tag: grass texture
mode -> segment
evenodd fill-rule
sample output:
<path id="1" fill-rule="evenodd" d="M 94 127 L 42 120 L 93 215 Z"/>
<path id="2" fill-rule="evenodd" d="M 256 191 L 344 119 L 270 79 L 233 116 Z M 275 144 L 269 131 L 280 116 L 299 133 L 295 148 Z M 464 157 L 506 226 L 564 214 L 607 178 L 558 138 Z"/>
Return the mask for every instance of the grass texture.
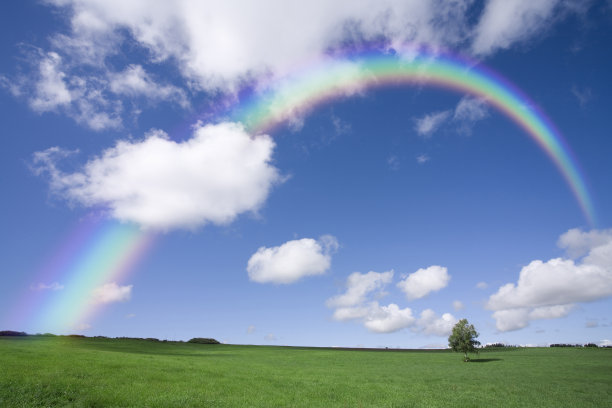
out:
<path id="1" fill-rule="evenodd" d="M 524 348 L 483 351 L 469 363 L 463 363 L 461 354 L 444 351 L 353 350 L 283 347 L 193 344 L 124 339 L 51 337 L 30 336 L 19 338 L 0 337 L 0 407 L 291 407 L 608 407 L 612 406 L 612 349 L 582 348 Z"/>

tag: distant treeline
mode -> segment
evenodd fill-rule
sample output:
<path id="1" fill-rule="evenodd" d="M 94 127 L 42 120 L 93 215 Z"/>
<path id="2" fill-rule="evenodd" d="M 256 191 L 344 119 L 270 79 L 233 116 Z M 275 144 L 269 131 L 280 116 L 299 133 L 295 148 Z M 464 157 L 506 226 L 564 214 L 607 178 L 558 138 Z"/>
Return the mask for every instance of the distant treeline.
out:
<path id="1" fill-rule="evenodd" d="M 88 338 L 109 339 L 112 337 L 102 336 L 96 336 L 90 337 L 80 334 L 58 335 L 47 333 L 27 334 L 29 333 L 7 330 L 0 331 L 0 337 L 4 336 L 21 337 L 29 336 L 32 337 L 59 337 L 82 338 Z M 113 339 L 132 340 L 136 340 L 169 343 L 183 343 L 183 340 L 174 341 L 166 340 L 162 340 L 155 338 L 126 337 L 125 337 L 121 336 Z M 204 338 L 196 337 L 198 338 L 193 338 L 188 341 L 189 343 L 206 344 L 222 344 L 214 338 Z"/>
<path id="2" fill-rule="evenodd" d="M 594 343 L 580 344 L 565 344 L 555 343 L 548 346 L 551 347 L 567 347 L 580 348 L 584 347 L 595 348 L 612 348 L 612 345 L 608 345 L 600 346 Z M 495 343 L 491 344 L 488 344 L 483 347 L 484 349 L 499 348 L 519 348 L 524 346 L 514 345 L 509 345 L 502 343 Z"/>

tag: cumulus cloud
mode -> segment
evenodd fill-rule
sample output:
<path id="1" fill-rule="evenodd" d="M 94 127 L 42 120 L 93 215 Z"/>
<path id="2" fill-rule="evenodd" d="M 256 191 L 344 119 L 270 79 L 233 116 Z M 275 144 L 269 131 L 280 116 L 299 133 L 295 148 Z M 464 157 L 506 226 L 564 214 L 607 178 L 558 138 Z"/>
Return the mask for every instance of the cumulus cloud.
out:
<path id="1" fill-rule="evenodd" d="M 431 113 L 424 116 L 415 120 L 415 129 L 419 135 L 425 137 L 429 137 L 445 122 L 451 117 L 451 110 L 446 110 L 448 111 L 443 111 Z"/>
<path id="2" fill-rule="evenodd" d="M 34 154 L 33 167 L 39 174 L 46 173 L 49 177 L 52 191 L 70 201 L 89 207 L 106 207 L 117 220 L 139 223 L 142 227 L 164 230 L 175 228 L 191 229 L 209 223 L 226 224 L 232 221 L 241 213 L 257 211 L 264 202 L 272 186 L 281 180 L 278 170 L 270 163 L 275 144 L 267 135 L 252 137 L 239 125 L 231 122 L 199 127 L 195 130 L 193 137 L 183 142 L 170 141 L 166 134 L 160 131 L 153 131 L 142 141 L 119 141 L 116 146 L 105 151 L 98 157 L 87 162 L 81 170 L 73 173 L 64 173 L 58 167 L 57 162 L 68 154 L 57 147 Z"/>
<path id="3" fill-rule="evenodd" d="M 566 249 L 569 255 L 580 259 L 555 258 L 547 261 L 535 260 L 531 262 L 520 271 L 518 282 L 505 284 L 489 298 L 486 307 L 494 311 L 493 316 L 500 331 L 516 330 L 527 326 L 530 320 L 559 318 L 568 315 L 577 303 L 592 301 L 612 296 L 612 230 L 596 230 L 585 232 L 573 228 L 561 236 L 558 242 L 559 246 Z"/>
<path id="4" fill-rule="evenodd" d="M 284 78 L 302 62 L 314 58 L 342 54 L 344 50 L 359 49 L 365 46 L 383 51 L 396 50 L 401 53 L 408 44 L 424 44 L 433 49 L 454 49 L 485 55 L 533 39 L 568 14 L 582 10 L 579 1 L 564 0 L 518 1 L 489 0 L 480 16 L 475 15 L 475 0 L 434 0 L 430 1 L 364 0 L 357 5 L 350 0 L 295 2 L 264 0 L 253 3 L 239 0 L 215 1 L 178 0 L 171 2 L 100 0 L 48 0 L 44 2 L 69 21 L 66 30 L 49 34 L 48 47 L 30 60 L 38 71 L 37 75 L 24 75 L 21 86 L 10 80 L 0 80 L 12 92 L 28 98 L 32 108 L 41 111 L 61 111 L 82 124 L 96 130 L 119 128 L 124 120 L 123 102 L 149 104 L 153 101 L 168 101 L 185 107 L 190 104 L 182 88 L 195 95 L 200 91 L 234 93 L 243 85 L 270 83 L 269 79 Z M 177 72 L 175 84 L 159 84 L 148 74 L 159 69 Z M 135 102 L 129 99 L 142 97 L 148 99 Z M 136 52 L 122 52 L 127 47 Z M 425 134 L 428 125 L 423 123 Z"/>
<path id="5" fill-rule="evenodd" d="M 375 298 L 385 294 L 383 290 L 392 280 L 394 271 L 389 271 L 380 273 L 372 271 L 364 274 L 357 272 L 352 273 L 347 279 L 345 292 L 327 300 L 327 306 L 334 309 L 333 319 L 340 321 L 359 320 L 367 330 L 377 333 L 389 333 L 408 328 L 416 332 L 422 332 L 426 334 L 443 335 L 447 333 L 448 324 L 455 321 L 454 317 L 447 313 L 439 318 L 429 309 L 422 312 L 420 320 L 415 317 L 411 308 L 402 308 L 396 304 L 381 305 Z"/>
<path id="6" fill-rule="evenodd" d="M 397 285 L 406 295 L 409 300 L 422 298 L 428 295 L 429 293 L 440 290 L 448 285 L 450 278 L 446 267 L 434 265 L 427 268 L 422 268 L 407 276 L 404 280 L 400 281 Z"/>
<path id="7" fill-rule="evenodd" d="M 132 291 L 133 285 L 119 286 L 114 282 L 104 284 L 104 285 L 93 290 L 92 295 L 92 299 L 94 303 L 98 304 L 102 304 L 120 302 L 125 302 L 130 300 Z"/>
<path id="8" fill-rule="evenodd" d="M 381 291 L 392 279 L 395 271 L 391 270 L 382 273 L 371 271 L 364 274 L 357 272 L 351 273 L 347 279 L 345 293 L 330 298 L 327 302 L 328 307 L 351 307 L 363 303 L 369 294 L 376 291 Z"/>
<path id="9" fill-rule="evenodd" d="M 440 336 L 449 336 L 452 331 L 453 326 L 459 321 L 450 313 L 444 313 L 440 318 L 432 309 L 424 309 L 421 313 L 417 323 L 418 327 L 425 333 Z"/>
<path id="10" fill-rule="evenodd" d="M 260 283 L 267 283 L 286 284 L 293 283 L 304 277 L 323 274 L 331 267 L 331 255 L 338 249 L 338 243 L 335 237 L 326 235 L 317 240 L 306 238 L 289 241 L 279 246 L 269 248 L 261 246 L 250 258 L 247 265 L 247 270 L 250 280 Z"/>

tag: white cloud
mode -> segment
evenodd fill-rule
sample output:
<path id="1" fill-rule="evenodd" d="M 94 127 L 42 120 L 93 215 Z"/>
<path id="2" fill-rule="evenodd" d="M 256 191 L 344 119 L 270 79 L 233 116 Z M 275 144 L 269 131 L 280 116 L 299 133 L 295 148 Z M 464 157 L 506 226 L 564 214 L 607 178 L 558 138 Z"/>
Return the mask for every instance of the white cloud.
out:
<path id="1" fill-rule="evenodd" d="M 67 174 L 58 169 L 57 160 L 67 154 L 56 147 L 34 155 L 34 168 L 40 173 L 46 172 L 49 176 L 52 191 L 68 200 L 90 207 L 102 206 L 108 208 L 114 218 L 123 221 L 135 222 L 144 227 L 165 230 L 173 228 L 194 228 L 208 223 L 226 224 L 232 221 L 241 213 L 257 211 L 264 202 L 272 186 L 280 181 L 278 170 L 270 164 L 274 143 L 268 136 L 250 137 L 239 124 L 227 123 L 197 127 L 192 138 L 180 143 L 169 140 L 166 134 L 160 131 L 151 131 L 143 141 L 119 141 L 116 146 L 103 152 L 101 156 L 91 160 L 78 172 Z"/>
<path id="2" fill-rule="evenodd" d="M 440 336 L 449 336 L 452 331 L 453 326 L 457 323 L 457 319 L 450 313 L 445 313 L 439 318 L 434 311 L 430 309 L 424 309 L 421 313 L 416 326 L 424 333 Z"/>
<path id="3" fill-rule="evenodd" d="M 69 20 L 69 30 L 51 34 L 48 39 L 49 47 L 33 59 L 40 74 L 22 76 L 25 83 L 18 86 L 12 81 L 0 80 L 14 94 L 31 95 L 31 108 L 41 111 L 60 110 L 80 123 L 96 130 L 119 128 L 123 122 L 125 99 L 149 96 L 145 102 L 168 100 L 185 107 L 189 102 L 180 88 L 188 88 L 194 96 L 198 90 L 233 93 L 242 85 L 286 77 L 304 62 L 330 55 L 340 54 L 343 48 L 376 47 L 382 51 L 401 50 L 408 44 L 424 44 L 433 49 L 470 49 L 478 55 L 485 55 L 532 39 L 569 13 L 581 10 L 580 1 L 563 0 L 517 1 L 489 0 L 476 26 L 474 22 L 474 0 L 434 0 L 430 1 L 366 0 L 356 3 L 352 0 L 289 2 L 280 0 L 242 1 L 184 0 L 151 2 L 146 0 L 46 0 L 44 4 L 55 6 L 57 12 Z M 144 65 L 150 73 L 160 68 L 178 73 L 175 84 L 159 85 L 144 71 Z M 436 126 L 423 124 L 424 135 L 431 133 Z M 125 53 L 126 47 L 135 52 Z"/>
<path id="4" fill-rule="evenodd" d="M 247 334 L 251 334 L 255 332 L 256 331 L 256 327 L 253 325 L 249 325 L 247 328 Z"/>
<path id="5" fill-rule="evenodd" d="M 463 310 L 465 307 L 465 306 L 462 301 L 456 300 L 454 301 L 453 302 L 453 306 L 454 310 L 459 311 L 459 310 Z"/>
<path id="6" fill-rule="evenodd" d="M 478 24 L 474 29 L 472 47 L 473 52 L 480 55 L 490 54 L 499 49 L 507 49 L 517 43 L 523 43 L 534 38 L 536 35 L 540 36 L 556 22 L 560 20 L 569 12 L 580 12 L 588 6 L 588 2 L 559 0 L 515 0 L 511 1 L 503 0 L 489 0 L 486 5 Z"/>
<path id="7" fill-rule="evenodd" d="M 488 116 L 487 101 L 481 98 L 475 98 L 466 96 L 466 97 L 461 98 L 454 110 L 453 119 L 455 120 L 475 122 L 476 121 L 481 120 Z"/>
<path id="8" fill-rule="evenodd" d="M 307 238 L 289 241 L 279 246 L 270 248 L 260 247 L 250 258 L 247 265 L 247 270 L 250 280 L 261 283 L 268 283 L 287 284 L 295 282 L 303 277 L 323 274 L 331 267 L 331 256 L 338 248 L 337 240 L 332 236 L 326 235 L 317 240 Z"/>
<path id="9" fill-rule="evenodd" d="M 124 302 L 130 300 L 132 291 L 133 285 L 120 286 L 113 282 L 104 284 L 104 285 L 93 290 L 92 294 L 93 302 L 97 304 L 101 304 L 119 302 Z"/>
<path id="10" fill-rule="evenodd" d="M 575 259 L 587 254 L 592 248 L 606 244 L 612 240 L 612 229 L 602 230 L 593 230 L 586 232 L 576 228 L 574 228 L 561 235 L 557 242 L 558 246 L 566 251 L 567 254 L 570 258 Z"/>
<path id="11" fill-rule="evenodd" d="M 440 290 L 448 285 L 450 278 L 446 267 L 434 265 L 427 268 L 422 268 L 407 276 L 404 280 L 400 281 L 397 285 L 406 295 L 408 299 L 418 299 L 426 296 L 431 292 Z"/>
<path id="12" fill-rule="evenodd" d="M 75 329 L 79 331 L 84 331 L 89 329 L 92 328 L 91 324 L 87 323 L 79 323 L 81 324 L 76 325 Z"/>
<path id="13" fill-rule="evenodd" d="M 400 309 L 398 305 L 392 303 L 387 306 L 380 306 L 374 301 L 367 316 L 365 316 L 364 325 L 370 331 L 378 333 L 388 333 L 397 331 L 411 326 L 415 323 L 415 319 L 412 314 L 412 310 L 409 308 Z"/>
<path id="14" fill-rule="evenodd" d="M 487 288 L 488 286 L 489 285 L 485 282 L 481 281 L 482 282 L 478 282 L 476 285 L 477 288 L 483 290 Z"/>
<path id="15" fill-rule="evenodd" d="M 412 327 L 413 331 L 437 335 L 446 335 L 449 323 L 455 321 L 454 317 L 446 312 L 440 319 L 429 309 L 422 312 L 421 318 L 417 320 L 413 315 L 412 308 L 402 308 L 393 302 L 388 305 L 380 305 L 378 301 L 371 299 L 382 294 L 384 287 L 392 281 L 393 271 L 379 273 L 371 271 L 365 274 L 354 272 L 347 278 L 346 293 L 328 299 L 327 306 L 334 309 L 333 319 L 340 321 L 357 320 L 361 322 L 367 330 L 377 333 L 389 333 Z"/>
<path id="16" fill-rule="evenodd" d="M 65 80 L 66 74 L 61 71 L 61 58 L 56 52 L 50 52 L 40 58 L 39 65 L 39 77 L 36 83 L 35 92 L 30 101 L 30 105 L 35 111 L 42 112 L 54 110 L 60 106 L 70 104 L 72 100 L 71 94 L 67 87 Z"/>
<path id="17" fill-rule="evenodd" d="M 268 341 L 273 342 L 277 340 L 277 338 L 273 333 L 269 333 L 264 336 L 264 340 Z"/>
<path id="18" fill-rule="evenodd" d="M 430 137 L 434 131 L 435 131 L 445 122 L 451 117 L 451 110 L 435 112 L 434 113 L 428 114 L 420 118 L 416 119 L 415 124 L 415 129 L 420 136 L 426 137 Z"/>
<path id="19" fill-rule="evenodd" d="M 32 290 L 40 291 L 47 290 L 55 291 L 64 289 L 64 286 L 60 284 L 57 282 L 50 283 L 52 284 L 38 283 L 37 285 L 33 285 L 29 288 Z"/>
<path id="20" fill-rule="evenodd" d="M 131 313 L 126 315 L 125 316 L 126 319 L 131 319 L 137 316 L 135 315 L 137 314 Z"/>
<path id="21" fill-rule="evenodd" d="M 599 346 L 601 347 L 605 347 L 612 346 L 612 340 L 607 339 L 603 339 L 605 340 L 600 341 Z"/>
<path id="22" fill-rule="evenodd" d="M 346 293 L 332 297 L 327 302 L 328 307 L 351 307 L 363 303 L 369 294 L 375 291 L 381 291 L 393 278 L 394 270 L 380 273 L 372 271 L 364 274 L 357 272 L 350 274 L 346 283 Z"/>
<path id="23" fill-rule="evenodd" d="M 497 328 L 502 331 L 514 330 L 526 327 L 531 320 L 556 318 L 566 316 L 572 309 L 576 303 L 592 301 L 612 296 L 612 235 L 611 230 L 583 232 L 573 228 L 561 236 L 558 243 L 572 255 L 584 257 L 576 261 L 571 259 L 556 258 L 548 261 L 535 260 L 521 269 L 517 284 L 509 283 L 500 287 L 496 293 L 490 296 L 486 307 L 494 312 Z"/>
<path id="24" fill-rule="evenodd" d="M 187 96 L 184 91 L 172 85 L 161 85 L 154 81 L 141 65 L 133 65 L 128 66 L 123 72 L 110 74 L 110 89 L 113 93 L 135 97 L 143 96 L 150 100 L 173 100 L 184 107 L 188 106 Z"/>

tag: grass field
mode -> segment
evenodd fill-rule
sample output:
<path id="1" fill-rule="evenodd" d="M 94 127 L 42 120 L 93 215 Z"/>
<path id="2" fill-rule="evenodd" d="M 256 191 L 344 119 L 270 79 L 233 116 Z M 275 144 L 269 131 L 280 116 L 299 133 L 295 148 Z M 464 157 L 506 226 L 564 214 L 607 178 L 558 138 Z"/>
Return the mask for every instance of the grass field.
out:
<path id="1" fill-rule="evenodd" d="M 36 407 L 59 406 L 86 407 L 380 407 L 612 407 L 612 349 L 568 348 L 524 348 L 481 352 L 471 363 L 462 363 L 462 355 L 446 351 L 372 351 L 306 348 L 166 343 L 138 340 L 30 336 L 22 338 L 0 337 L 0 407 Z"/>

